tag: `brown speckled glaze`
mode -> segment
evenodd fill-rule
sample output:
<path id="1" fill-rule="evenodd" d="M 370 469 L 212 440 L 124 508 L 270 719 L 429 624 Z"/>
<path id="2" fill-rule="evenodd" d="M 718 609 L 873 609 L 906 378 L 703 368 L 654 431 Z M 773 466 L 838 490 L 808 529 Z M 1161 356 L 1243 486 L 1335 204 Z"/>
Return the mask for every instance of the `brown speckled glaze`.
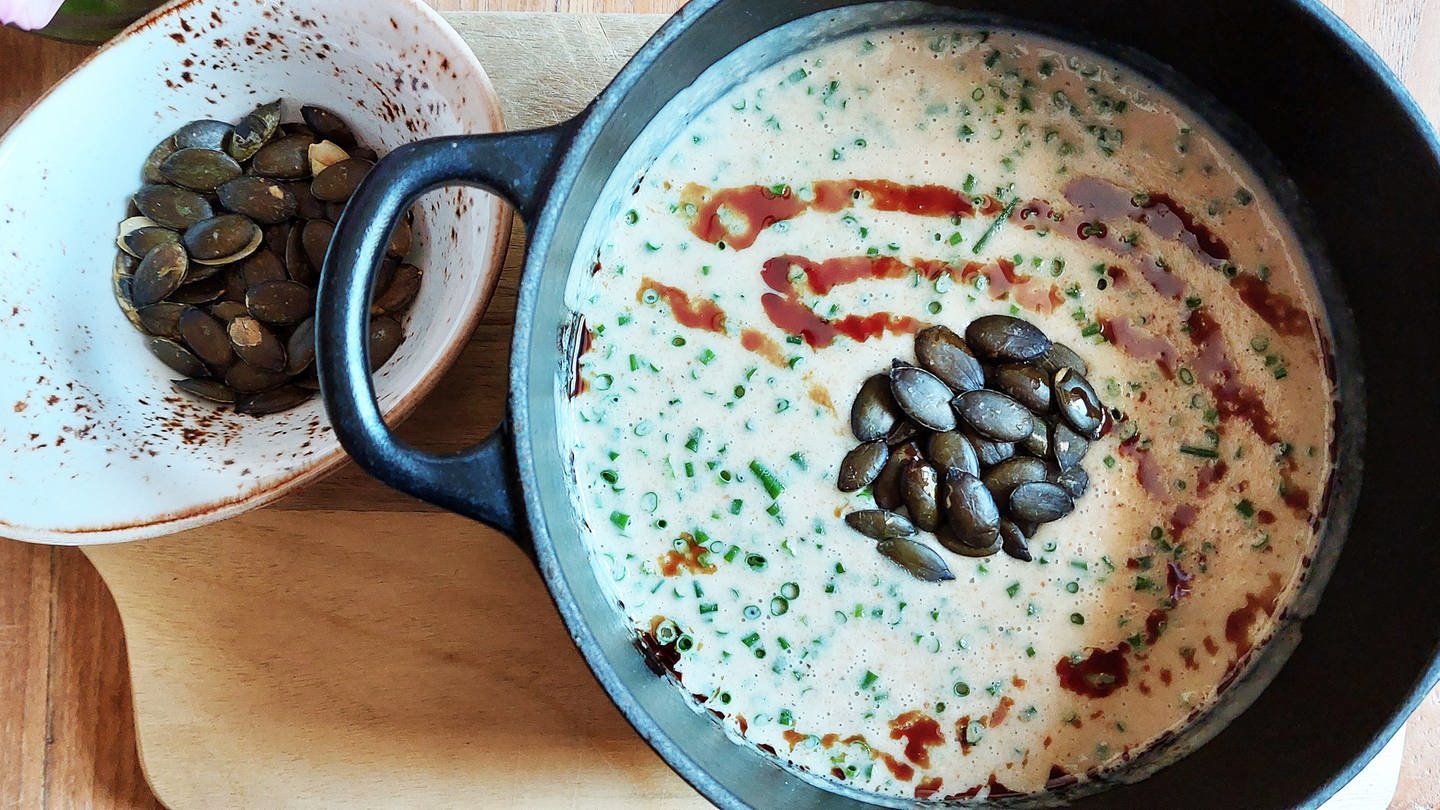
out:
<path id="1" fill-rule="evenodd" d="M 113 301 L 110 280 L 114 229 L 139 181 L 139 167 L 151 146 L 180 125 L 197 117 L 235 121 L 256 104 L 282 97 L 288 120 L 298 120 L 298 103 L 319 103 L 342 113 L 363 141 L 384 152 L 420 137 L 501 130 L 500 106 L 480 64 L 458 35 L 420 0 L 334 3 L 309 0 L 188 0 L 145 17 L 90 58 L 30 110 L 0 144 L 0 242 L 8 266 L 0 276 L 0 404 L 0 479 L 0 536 L 60 544 L 85 544 L 131 540 L 187 529 L 261 505 L 334 469 L 344 458 L 318 400 L 289 413 L 256 420 L 176 393 L 167 382 L 175 375 L 150 357 Z M 407 341 L 375 378 L 379 400 L 392 424 L 408 414 L 462 350 L 493 288 L 508 241 L 510 210 L 498 198 L 469 189 L 447 189 L 426 194 L 417 207 L 416 242 L 427 277 L 407 325 Z M 94 120 L 126 123 L 108 128 L 105 149 L 98 149 L 72 121 L 74 108 L 87 109 Z"/>

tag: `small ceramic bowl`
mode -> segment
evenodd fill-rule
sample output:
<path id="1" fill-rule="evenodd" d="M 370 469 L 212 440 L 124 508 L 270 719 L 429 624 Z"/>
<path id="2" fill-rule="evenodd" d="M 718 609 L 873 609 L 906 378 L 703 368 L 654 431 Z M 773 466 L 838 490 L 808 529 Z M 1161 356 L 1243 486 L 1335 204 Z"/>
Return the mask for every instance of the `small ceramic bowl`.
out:
<path id="1" fill-rule="evenodd" d="M 382 154 L 406 142 L 430 136 L 501 130 L 500 105 L 474 52 L 421 0 L 182 0 L 147 15 L 86 61 L 30 110 L 0 144 L 0 536 L 48 543 L 78 545 L 139 539 L 191 528 L 259 506 L 335 468 L 344 458 L 318 398 L 290 412 L 255 419 L 179 394 L 169 384 L 177 375 L 152 357 L 113 299 L 111 280 L 116 230 L 140 181 L 140 165 L 154 145 L 187 121 L 208 118 L 235 122 L 259 103 L 283 98 L 286 120 L 297 120 L 301 103 L 321 104 L 342 114 L 363 142 Z M 497 277 L 509 235 L 510 211 L 495 197 L 472 190 L 447 189 L 426 195 L 417 206 L 415 262 L 426 275 L 406 323 L 406 341 L 375 377 L 379 401 L 391 423 L 409 413 L 466 343 Z"/>

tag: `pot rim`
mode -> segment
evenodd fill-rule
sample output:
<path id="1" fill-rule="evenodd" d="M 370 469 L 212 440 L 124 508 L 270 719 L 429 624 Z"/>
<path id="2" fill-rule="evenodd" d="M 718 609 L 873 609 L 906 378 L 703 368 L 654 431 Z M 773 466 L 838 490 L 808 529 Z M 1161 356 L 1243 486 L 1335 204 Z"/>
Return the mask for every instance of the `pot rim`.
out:
<path id="1" fill-rule="evenodd" d="M 527 359 L 535 328 L 531 315 L 537 304 L 545 250 L 528 250 L 518 293 L 516 324 L 511 350 L 508 409 L 527 525 L 530 531 L 537 564 L 559 613 L 591 671 L 632 727 L 680 776 L 708 800 L 725 809 L 749 807 L 700 763 L 676 745 L 637 699 L 619 672 L 612 666 L 566 578 L 545 519 L 537 485 L 539 474 L 527 403 L 532 381 Z M 549 245 L 559 224 L 561 204 L 573 187 L 599 133 L 608 126 L 639 78 L 650 69 L 654 56 L 667 48 L 699 19 L 727 0 L 691 0 L 657 30 L 579 117 L 569 143 L 550 180 L 529 235 L 529 245 Z M 1356 58 L 1387 91 L 1428 147 L 1432 161 L 1440 166 L 1440 134 L 1400 79 L 1367 42 L 1319 0 L 1276 0 L 1277 4 L 1301 12 L 1321 24 L 1334 50 Z M 1429 667 L 1417 678 L 1379 732 L 1365 743 L 1347 764 L 1307 798 L 1306 807 L 1318 807 L 1354 778 L 1372 760 L 1440 681 L 1440 648 L 1432 649 Z M 839 798 L 847 796 L 834 786 L 821 787 Z M 848 5 L 860 5 L 868 0 L 851 0 Z"/>

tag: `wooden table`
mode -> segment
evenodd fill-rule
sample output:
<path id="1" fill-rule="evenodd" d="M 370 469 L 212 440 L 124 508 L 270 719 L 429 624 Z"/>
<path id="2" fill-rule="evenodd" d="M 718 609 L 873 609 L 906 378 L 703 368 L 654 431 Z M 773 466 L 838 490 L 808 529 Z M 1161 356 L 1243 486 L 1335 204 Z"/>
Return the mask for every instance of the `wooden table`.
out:
<path id="1" fill-rule="evenodd" d="M 104 583 L 83 553 L 0 541 L 0 808 L 55 807 L 135 808 L 159 806 L 141 771 L 135 743 L 129 675 L 119 617 Z M 1413 90 L 1432 119 L 1440 119 L 1440 0 L 1328 0 L 1329 4 L 1379 50 Z M 0 133 L 36 98 L 89 52 L 88 48 L 57 43 L 0 28 Z M 1409 724 L 1404 767 L 1392 808 L 1437 807 L 1440 797 L 1440 695 L 1432 695 Z M 672 12 L 684 0 L 427 0 L 441 10 L 597 12 Z M 404 503 L 385 495 L 353 467 L 303 496 L 310 503 L 341 511 L 372 496 L 392 505 Z M 508 316 L 488 317 L 476 342 L 502 345 Z M 499 419 L 501 404 L 499 397 L 476 408 L 479 421 Z M 424 408 L 406 428 L 425 432 Z"/>

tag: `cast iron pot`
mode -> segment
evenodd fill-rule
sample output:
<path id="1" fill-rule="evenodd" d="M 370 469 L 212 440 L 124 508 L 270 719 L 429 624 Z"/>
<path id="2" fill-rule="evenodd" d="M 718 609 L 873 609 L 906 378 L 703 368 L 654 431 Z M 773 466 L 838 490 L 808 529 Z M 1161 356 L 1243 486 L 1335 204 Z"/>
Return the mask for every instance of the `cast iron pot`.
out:
<path id="1" fill-rule="evenodd" d="M 747 64 L 757 68 L 818 39 L 900 21 L 958 20 L 972 25 L 1016 25 L 1059 36 L 1127 62 L 1204 111 L 1251 159 L 1291 214 L 1309 248 L 1333 330 L 1340 412 L 1335 488 L 1308 584 L 1252 671 L 1229 687 L 1219 705 L 1188 731 L 1113 775 L 1111 790 L 1082 789 L 1065 797 L 1083 807 L 1258 808 L 1316 806 L 1363 768 L 1439 677 L 1440 602 L 1435 461 L 1440 410 L 1434 328 L 1440 321 L 1440 238 L 1440 151 L 1434 131 L 1372 51 L 1319 3 L 1299 0 L 1199 3 L 1046 0 L 855 3 L 842 0 L 695 0 L 662 27 L 585 112 L 560 126 L 529 132 L 432 140 L 397 149 L 374 169 L 343 216 L 323 271 L 317 326 L 319 374 L 330 415 L 343 445 L 363 468 L 394 487 L 494 526 L 529 545 L 568 629 L 600 682 L 641 736 L 706 797 L 722 807 L 857 807 L 872 803 L 906 806 L 836 786 L 817 787 L 734 742 L 652 670 L 593 576 L 578 531 L 557 426 L 555 398 L 568 379 L 573 323 L 562 296 L 587 220 L 622 156 L 657 113 L 716 61 L 745 46 Z M 392 223 L 419 194 L 450 182 L 479 185 L 506 196 L 525 219 L 530 236 L 511 359 L 508 421 L 477 448 L 441 458 L 397 442 L 382 422 L 368 374 L 366 331 L 368 298 Z"/>

